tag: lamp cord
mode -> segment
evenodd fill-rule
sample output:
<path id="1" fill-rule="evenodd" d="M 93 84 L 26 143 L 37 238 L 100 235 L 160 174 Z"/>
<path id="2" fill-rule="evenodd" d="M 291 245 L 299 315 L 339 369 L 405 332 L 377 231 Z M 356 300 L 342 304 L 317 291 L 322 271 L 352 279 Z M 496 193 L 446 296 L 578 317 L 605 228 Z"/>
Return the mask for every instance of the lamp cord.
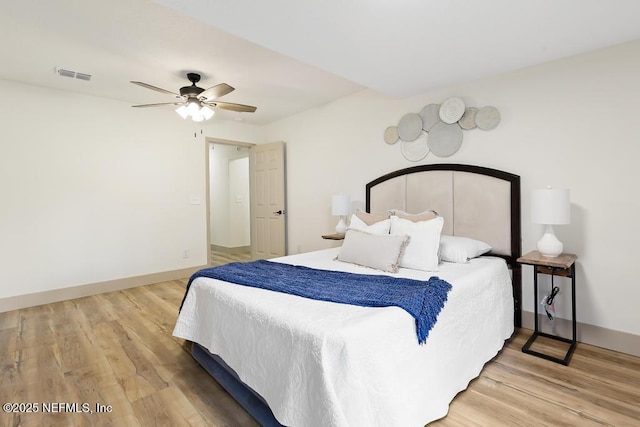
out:
<path id="1" fill-rule="evenodd" d="M 560 291 L 560 288 L 554 285 L 553 281 L 554 275 L 552 270 L 551 275 L 551 293 L 543 297 L 540 303 L 544 309 L 544 311 L 551 322 L 551 326 L 555 333 L 555 322 L 553 321 L 556 314 L 556 307 L 553 302 L 553 301 Z"/>
<path id="2" fill-rule="evenodd" d="M 559 288 L 556 286 L 554 286 L 554 276 L 552 273 L 551 278 L 551 293 L 546 298 L 546 304 L 548 305 L 552 305 L 555 297 L 559 292 Z"/>
<path id="3" fill-rule="evenodd" d="M 551 277 L 551 290 L 550 294 L 545 296 L 541 302 L 543 306 L 549 320 L 550 320 L 552 331 L 555 335 L 556 332 L 555 327 L 555 316 L 556 312 L 554 302 L 555 297 L 559 292 L 559 287 L 554 285 L 554 275 L 552 270 Z"/>

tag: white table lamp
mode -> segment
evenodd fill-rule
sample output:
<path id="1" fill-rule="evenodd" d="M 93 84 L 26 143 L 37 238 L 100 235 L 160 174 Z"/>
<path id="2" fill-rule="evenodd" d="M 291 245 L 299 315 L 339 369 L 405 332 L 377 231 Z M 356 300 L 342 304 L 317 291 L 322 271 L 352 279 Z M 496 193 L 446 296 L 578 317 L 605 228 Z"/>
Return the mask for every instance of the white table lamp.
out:
<path id="1" fill-rule="evenodd" d="M 345 234 L 347 227 L 345 220 L 346 216 L 350 213 L 350 195 L 339 194 L 341 195 L 332 195 L 332 215 L 339 216 L 340 218 L 338 223 L 336 226 L 336 233 L 341 234 Z"/>
<path id="2" fill-rule="evenodd" d="M 570 191 L 567 189 L 556 189 L 548 187 L 544 189 L 533 190 L 531 202 L 531 212 L 532 222 L 545 225 L 544 234 L 537 243 L 537 249 L 543 256 L 550 257 L 556 257 L 562 253 L 563 249 L 563 245 L 554 234 L 553 225 L 570 224 Z"/>

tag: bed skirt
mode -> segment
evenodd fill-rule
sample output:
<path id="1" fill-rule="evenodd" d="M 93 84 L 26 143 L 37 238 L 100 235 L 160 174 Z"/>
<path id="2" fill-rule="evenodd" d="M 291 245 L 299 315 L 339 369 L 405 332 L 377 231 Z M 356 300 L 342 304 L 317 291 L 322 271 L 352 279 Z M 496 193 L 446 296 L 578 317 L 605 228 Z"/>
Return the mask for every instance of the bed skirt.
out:
<path id="1" fill-rule="evenodd" d="M 240 405 L 264 427 L 285 427 L 277 421 L 272 412 L 262 397 L 241 381 L 233 369 L 228 366 L 219 356 L 211 353 L 205 348 L 196 343 L 192 343 L 192 356 Z"/>

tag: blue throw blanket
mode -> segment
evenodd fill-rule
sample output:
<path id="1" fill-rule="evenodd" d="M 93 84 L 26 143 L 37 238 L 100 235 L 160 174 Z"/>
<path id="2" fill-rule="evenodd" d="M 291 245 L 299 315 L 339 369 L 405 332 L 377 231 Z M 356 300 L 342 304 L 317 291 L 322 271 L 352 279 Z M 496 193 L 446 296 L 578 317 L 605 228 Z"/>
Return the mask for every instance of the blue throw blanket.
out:
<path id="1" fill-rule="evenodd" d="M 207 277 L 237 284 L 286 293 L 313 299 L 369 307 L 399 306 L 415 318 L 418 339 L 419 343 L 424 343 L 446 301 L 452 285 L 436 277 L 423 281 L 379 275 L 366 275 L 327 270 L 322 270 L 262 260 L 250 262 L 237 262 L 200 270 L 190 277 L 182 304 L 192 282 L 196 277 Z"/>

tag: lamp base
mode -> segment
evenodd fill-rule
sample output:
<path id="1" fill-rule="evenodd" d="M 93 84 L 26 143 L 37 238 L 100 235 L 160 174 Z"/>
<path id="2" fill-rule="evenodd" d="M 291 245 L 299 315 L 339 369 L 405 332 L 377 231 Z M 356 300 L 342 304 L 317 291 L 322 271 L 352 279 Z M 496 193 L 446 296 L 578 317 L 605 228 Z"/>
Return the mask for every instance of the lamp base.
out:
<path id="1" fill-rule="evenodd" d="M 544 234 L 537 243 L 537 248 L 541 255 L 548 257 L 557 257 L 562 253 L 563 249 L 563 244 L 557 238 L 554 233 L 552 225 L 546 225 Z"/>
<path id="2" fill-rule="evenodd" d="M 337 224 L 335 229 L 337 234 L 345 234 L 347 229 L 347 226 L 345 221 L 344 216 L 340 216 L 340 218 L 338 224 Z"/>

